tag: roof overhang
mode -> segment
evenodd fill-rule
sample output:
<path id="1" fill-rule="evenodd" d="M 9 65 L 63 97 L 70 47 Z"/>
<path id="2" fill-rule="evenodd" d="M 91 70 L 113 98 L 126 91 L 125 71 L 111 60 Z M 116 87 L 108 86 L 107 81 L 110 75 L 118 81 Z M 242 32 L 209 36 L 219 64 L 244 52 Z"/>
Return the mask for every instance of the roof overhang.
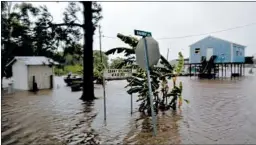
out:
<path id="1" fill-rule="evenodd" d="M 211 35 L 206 37 L 202 39 L 201 39 L 190 45 L 188 46 L 190 47 L 195 44 L 207 38 L 212 38 L 223 41 L 228 42 L 228 43 L 238 45 L 243 47 L 246 48 L 247 46 L 236 43 L 226 40 L 212 36 Z"/>

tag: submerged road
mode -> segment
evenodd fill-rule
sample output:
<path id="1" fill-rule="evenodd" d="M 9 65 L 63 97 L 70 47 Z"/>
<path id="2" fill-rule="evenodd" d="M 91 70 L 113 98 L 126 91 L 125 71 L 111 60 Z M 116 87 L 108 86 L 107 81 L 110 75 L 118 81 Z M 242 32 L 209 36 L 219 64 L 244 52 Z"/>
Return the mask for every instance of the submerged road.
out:
<path id="1" fill-rule="evenodd" d="M 2 144 L 9 144 L 75 144 L 86 140 L 85 133 L 92 132 L 98 134 L 101 139 L 102 143 L 121 143 L 123 139 L 133 126 L 136 118 L 139 118 L 136 112 L 132 117 L 130 114 L 130 97 L 126 92 L 124 87 L 128 83 L 125 81 L 112 81 L 108 82 L 106 90 L 107 98 L 107 122 L 103 121 L 103 99 L 101 86 L 96 86 L 95 91 L 96 96 L 100 98 L 89 104 L 83 103 L 79 98 L 82 92 L 71 92 L 70 88 L 66 87 L 61 77 L 56 77 L 55 80 L 59 87 L 55 87 L 53 91 L 40 91 L 37 95 L 27 92 L 20 92 L 13 95 L 2 96 Z M 177 123 L 178 127 L 177 135 L 180 139 L 182 144 L 192 143 L 199 144 L 245 144 L 256 143 L 256 88 L 256 76 L 247 76 L 238 80 L 198 80 L 194 78 L 182 77 L 180 79 L 183 83 L 184 92 L 183 97 L 190 100 L 190 104 L 184 104 Z M 134 107 L 136 108 L 138 104 L 134 97 Z"/>

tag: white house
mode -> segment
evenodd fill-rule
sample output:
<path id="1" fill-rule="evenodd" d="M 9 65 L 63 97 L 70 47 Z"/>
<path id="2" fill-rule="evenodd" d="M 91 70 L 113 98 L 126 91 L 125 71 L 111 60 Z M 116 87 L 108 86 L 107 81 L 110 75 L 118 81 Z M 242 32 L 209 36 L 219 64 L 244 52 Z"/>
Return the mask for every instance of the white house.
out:
<path id="1" fill-rule="evenodd" d="M 7 66 L 12 65 L 12 74 L 14 83 L 13 85 L 14 89 L 21 90 L 32 90 L 34 80 L 37 83 L 38 89 L 49 89 L 53 88 L 53 81 L 54 71 L 52 66 L 57 64 L 59 64 L 53 61 L 53 60 L 43 56 L 30 56 L 20 57 L 16 56 Z"/>

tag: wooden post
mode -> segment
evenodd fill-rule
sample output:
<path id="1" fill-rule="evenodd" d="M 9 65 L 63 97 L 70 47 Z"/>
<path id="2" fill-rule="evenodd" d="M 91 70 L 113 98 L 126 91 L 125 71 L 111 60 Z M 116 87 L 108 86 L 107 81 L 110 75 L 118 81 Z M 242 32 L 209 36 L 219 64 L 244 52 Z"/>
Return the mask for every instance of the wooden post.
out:
<path id="1" fill-rule="evenodd" d="M 224 75 L 223 72 L 223 62 L 221 65 L 222 69 L 222 80 L 224 76 L 223 75 Z"/>
<path id="2" fill-rule="evenodd" d="M 220 67 L 220 65 L 219 63 L 217 69 L 218 67 L 217 71 L 218 69 L 218 78 L 220 78 L 220 69 L 219 71 Z"/>
<path id="3" fill-rule="evenodd" d="M 234 70 L 233 70 L 235 74 L 236 72 L 236 64 L 234 62 Z"/>
<path id="4" fill-rule="evenodd" d="M 232 78 L 232 72 L 233 74 L 232 69 L 232 62 L 231 65 L 231 80 Z"/>
<path id="5" fill-rule="evenodd" d="M 245 64 L 243 64 L 243 74 L 245 77 Z"/>
<path id="6" fill-rule="evenodd" d="M 53 89 L 53 75 L 50 75 L 50 89 Z"/>
<path id="7" fill-rule="evenodd" d="M 239 64 L 237 64 L 237 72 L 239 75 Z"/>
<path id="8" fill-rule="evenodd" d="M 238 68 L 237 68 L 239 75 L 240 78 L 240 64 L 238 64 Z"/>
<path id="9" fill-rule="evenodd" d="M 192 67 L 191 69 L 191 64 L 189 64 L 189 74 L 191 78 L 191 71 Z"/>
<path id="10" fill-rule="evenodd" d="M 215 63 L 213 64 L 214 70 L 214 80 L 216 77 L 215 73 L 216 71 L 216 64 Z M 212 70 L 212 69 L 211 68 L 211 70 Z M 212 74 L 211 73 L 211 75 L 212 75 Z"/>
<path id="11" fill-rule="evenodd" d="M 226 73 L 227 65 L 225 63 L 225 76 L 226 78 Z"/>
<path id="12" fill-rule="evenodd" d="M 195 71 L 194 72 L 194 76 L 196 76 L 196 65 L 195 63 L 194 69 Z"/>
<path id="13" fill-rule="evenodd" d="M 244 75 L 243 72 L 243 64 L 241 64 L 241 69 L 242 77 Z"/>
<path id="14" fill-rule="evenodd" d="M 236 62 L 234 65 L 234 73 L 236 73 Z"/>
<path id="15" fill-rule="evenodd" d="M 244 75 L 242 73 L 242 65 L 244 64 L 240 64 L 240 76 Z"/>

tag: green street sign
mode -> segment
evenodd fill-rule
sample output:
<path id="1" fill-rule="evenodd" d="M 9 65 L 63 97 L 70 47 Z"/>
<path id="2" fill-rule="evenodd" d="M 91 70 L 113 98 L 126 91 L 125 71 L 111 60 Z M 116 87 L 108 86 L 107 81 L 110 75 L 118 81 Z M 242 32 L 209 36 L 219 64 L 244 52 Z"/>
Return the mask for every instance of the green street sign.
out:
<path id="1" fill-rule="evenodd" d="M 134 30 L 135 35 L 141 36 L 144 37 L 148 36 L 151 37 L 152 36 L 151 32 L 149 32 L 138 30 Z"/>

